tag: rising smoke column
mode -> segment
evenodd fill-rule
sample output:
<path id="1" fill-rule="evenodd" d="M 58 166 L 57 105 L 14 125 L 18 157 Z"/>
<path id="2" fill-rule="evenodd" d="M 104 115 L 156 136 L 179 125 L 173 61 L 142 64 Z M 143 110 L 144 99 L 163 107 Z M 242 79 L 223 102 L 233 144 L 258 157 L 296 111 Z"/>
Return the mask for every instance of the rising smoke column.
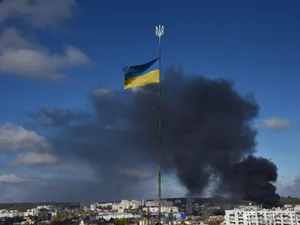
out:
<path id="1" fill-rule="evenodd" d="M 219 179 L 219 184 L 229 186 L 228 190 L 242 197 L 246 200 L 250 200 L 263 205 L 276 205 L 279 196 L 275 194 L 276 188 L 271 182 L 277 181 L 277 167 L 268 160 L 251 156 L 254 152 L 256 145 L 255 139 L 256 132 L 250 123 L 257 117 L 259 107 L 253 98 L 245 98 L 235 91 L 231 82 L 221 79 L 213 80 L 202 77 L 186 77 L 179 71 L 169 70 L 162 83 L 163 97 L 162 109 L 163 113 L 163 144 L 164 170 L 169 171 L 175 171 L 179 180 L 187 189 L 190 195 L 200 194 L 208 185 L 213 175 Z M 150 87 L 135 95 L 127 118 L 132 129 L 132 139 L 138 150 L 146 150 L 156 161 L 156 154 L 153 154 L 157 146 L 157 99 L 155 87 Z"/>
<path id="2" fill-rule="evenodd" d="M 269 206 L 276 205 L 278 199 L 275 186 L 271 183 L 277 180 L 277 167 L 266 159 L 254 157 L 256 132 L 251 123 L 258 116 L 259 106 L 253 98 L 240 95 L 234 88 L 231 82 L 221 79 L 210 79 L 200 76 L 194 77 L 185 75 L 181 70 L 170 68 L 164 75 L 162 83 L 163 170 L 164 174 L 175 173 L 180 181 L 187 189 L 190 195 L 200 195 L 213 179 L 223 192 L 228 192 L 257 203 Z M 127 91 L 117 92 L 99 90 L 91 95 L 92 106 L 96 118 L 90 125 L 80 121 L 76 121 L 76 126 L 66 126 L 60 134 L 64 139 L 63 143 L 55 146 L 56 153 L 67 158 L 75 158 L 86 163 L 98 174 L 107 194 L 117 195 L 120 188 L 127 186 L 124 179 L 118 179 L 125 174 L 141 178 L 135 171 L 142 171 L 151 168 L 155 170 L 157 163 L 157 87 L 153 85 L 134 92 Z M 115 191 L 111 191 L 113 185 L 117 187 Z"/>

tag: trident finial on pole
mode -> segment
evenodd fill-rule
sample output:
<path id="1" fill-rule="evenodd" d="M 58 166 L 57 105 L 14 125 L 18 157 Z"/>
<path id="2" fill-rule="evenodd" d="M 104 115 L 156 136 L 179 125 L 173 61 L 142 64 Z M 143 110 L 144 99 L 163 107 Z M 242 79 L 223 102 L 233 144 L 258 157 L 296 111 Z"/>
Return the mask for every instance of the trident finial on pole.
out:
<path id="1" fill-rule="evenodd" d="M 164 34 L 164 26 L 162 25 L 158 25 L 160 26 L 156 26 L 156 36 L 158 36 L 159 40 L 159 45 L 160 43 L 161 36 L 165 35 Z"/>

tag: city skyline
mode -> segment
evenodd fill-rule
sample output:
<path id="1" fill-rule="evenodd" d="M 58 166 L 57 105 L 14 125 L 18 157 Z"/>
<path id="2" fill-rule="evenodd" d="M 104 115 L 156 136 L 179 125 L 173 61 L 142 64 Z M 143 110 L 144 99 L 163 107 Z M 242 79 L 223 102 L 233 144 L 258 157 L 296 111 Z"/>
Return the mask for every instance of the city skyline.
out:
<path id="1" fill-rule="evenodd" d="M 299 2 L 291 1 L 287 4 L 275 1 L 243 3 L 236 1 L 206 3 L 193 0 L 188 4 L 178 0 L 170 3 L 156 1 L 146 5 L 136 0 L 129 3 L 119 2 L 117 7 L 113 2 L 105 3 L 94 0 L 87 2 L 72 0 L 41 1 L 33 4 L 28 1 L 1 0 L 0 7 L 0 99 L 2 104 L 0 112 L 0 157 L 1 167 L 0 178 L 1 202 L 54 201 L 83 201 L 104 200 L 157 198 L 156 147 L 153 155 L 146 151 L 140 154 L 133 151 L 134 146 L 118 146 L 126 137 L 121 133 L 129 124 L 121 118 L 130 118 L 120 101 L 142 93 L 144 89 L 123 92 L 124 76 L 122 69 L 126 66 L 145 63 L 158 56 L 155 26 L 161 24 L 165 26 L 165 34 L 162 40 L 162 72 L 164 78 L 169 73 L 183 75 L 186 80 L 202 75 L 208 79 L 228 79 L 234 83 L 233 89 L 242 95 L 253 95 L 259 106 L 259 115 L 251 117 L 250 124 L 258 131 L 254 155 L 270 159 L 278 168 L 277 191 L 282 196 L 300 196 L 297 136 L 299 125 L 297 98 L 300 94 L 297 89 L 299 69 L 297 59 L 300 51 Z M 177 178 L 176 174 L 165 156 L 162 184 L 162 197 L 185 196 L 188 191 Z M 214 187 L 211 182 L 202 195 L 209 196 Z M 100 121 L 102 128 L 94 125 Z M 83 144 L 86 138 L 90 140 L 87 144 Z M 163 121 L 163 129 L 168 126 Z"/>

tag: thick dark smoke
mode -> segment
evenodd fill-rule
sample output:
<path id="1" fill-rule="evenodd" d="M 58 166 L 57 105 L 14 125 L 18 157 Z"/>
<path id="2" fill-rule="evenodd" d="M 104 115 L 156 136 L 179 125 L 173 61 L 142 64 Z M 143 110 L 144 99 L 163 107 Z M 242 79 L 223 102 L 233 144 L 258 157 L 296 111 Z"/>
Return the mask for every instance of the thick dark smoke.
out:
<path id="1" fill-rule="evenodd" d="M 192 77 L 184 76 L 182 71 L 171 69 L 165 75 L 162 83 L 163 137 L 163 167 L 164 173 L 176 173 L 179 180 L 187 189 L 190 195 L 199 195 L 212 182 L 220 186 L 218 191 L 225 191 L 266 206 L 277 205 L 278 199 L 275 186 L 271 183 L 277 180 L 277 167 L 268 160 L 252 156 L 256 146 L 255 138 L 257 133 L 250 123 L 258 116 L 259 107 L 254 99 L 241 96 L 233 87 L 231 82 L 224 80 L 213 80 L 202 77 Z M 95 114 L 97 118 L 94 123 L 77 126 L 67 126 L 60 134 L 61 140 L 56 143 L 56 149 L 60 155 L 65 156 L 71 155 L 88 163 L 101 178 L 107 182 L 117 182 L 116 177 L 124 174 L 124 170 L 139 171 L 144 168 L 153 168 L 157 161 L 157 86 L 149 86 L 137 92 L 125 92 L 117 93 L 101 91 L 95 92 L 91 97 Z M 131 171 L 131 175 L 136 173 Z"/>
<path id="2" fill-rule="evenodd" d="M 280 197 L 279 195 L 275 194 L 276 190 L 275 186 L 269 182 L 276 182 L 277 178 L 277 168 L 275 164 L 264 158 L 257 158 L 253 156 L 246 157 L 246 159 L 232 167 L 232 172 L 233 176 L 231 181 L 232 189 L 235 193 L 238 193 L 243 196 L 245 200 L 253 201 L 268 208 L 273 206 L 277 206 L 279 201 Z"/>

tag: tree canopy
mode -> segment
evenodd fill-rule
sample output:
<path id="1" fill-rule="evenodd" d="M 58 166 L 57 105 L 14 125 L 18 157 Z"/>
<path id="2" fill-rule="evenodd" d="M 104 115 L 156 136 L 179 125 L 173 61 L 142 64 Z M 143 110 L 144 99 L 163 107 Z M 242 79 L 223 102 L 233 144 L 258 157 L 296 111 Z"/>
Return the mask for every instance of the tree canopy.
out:
<path id="1" fill-rule="evenodd" d="M 126 225 L 127 223 L 127 219 L 125 218 L 116 218 L 114 221 L 114 225 Z"/>

